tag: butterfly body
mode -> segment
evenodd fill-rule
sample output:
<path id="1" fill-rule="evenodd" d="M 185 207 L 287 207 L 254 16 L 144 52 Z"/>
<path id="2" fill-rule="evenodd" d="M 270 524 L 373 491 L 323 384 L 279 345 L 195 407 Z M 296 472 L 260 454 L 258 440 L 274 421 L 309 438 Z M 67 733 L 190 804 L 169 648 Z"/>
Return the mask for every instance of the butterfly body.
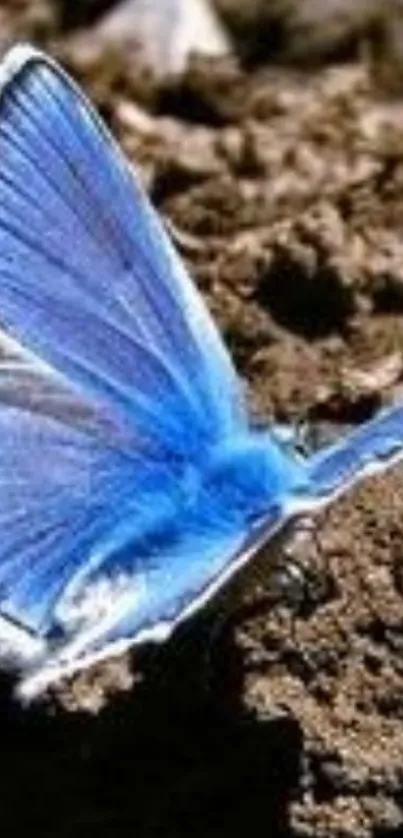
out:
<path id="1" fill-rule="evenodd" d="M 245 531 L 258 543 L 261 539 L 261 531 L 272 518 L 281 522 L 287 520 L 286 506 L 290 499 L 307 490 L 305 471 L 266 433 L 251 433 L 227 446 L 223 444 L 210 454 L 210 462 L 205 462 L 203 471 L 191 465 L 176 469 L 170 482 L 166 482 L 159 504 L 150 506 L 148 518 L 136 511 L 136 494 L 132 495 L 132 508 L 123 509 L 121 518 L 113 528 L 106 527 L 104 536 L 97 544 L 95 540 L 83 566 L 82 560 L 58 599 L 57 607 L 50 612 L 51 622 L 44 625 L 46 635 L 59 637 L 59 642 L 78 634 L 90 626 L 99 632 L 103 644 L 105 639 L 101 619 L 111 605 L 115 611 L 121 594 L 120 621 L 113 624 L 114 638 L 127 636 L 127 621 L 130 620 L 130 632 L 139 631 L 152 624 L 156 614 L 156 604 L 152 599 L 152 582 L 154 573 L 160 619 L 174 620 L 178 609 L 178 598 L 182 598 L 184 604 L 192 601 L 192 575 L 197 593 L 205 578 L 210 585 L 227 564 L 227 544 L 233 553 L 243 543 Z M 125 584 L 129 590 L 129 596 L 125 597 Z M 184 590 L 183 579 L 186 574 L 187 584 Z M 191 557 L 191 573 L 188 563 Z"/>

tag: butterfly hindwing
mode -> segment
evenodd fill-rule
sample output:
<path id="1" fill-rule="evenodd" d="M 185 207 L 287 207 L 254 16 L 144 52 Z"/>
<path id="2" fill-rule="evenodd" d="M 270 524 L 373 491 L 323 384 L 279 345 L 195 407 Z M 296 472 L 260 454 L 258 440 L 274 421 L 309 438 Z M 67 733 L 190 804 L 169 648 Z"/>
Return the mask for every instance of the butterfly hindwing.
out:
<path id="1" fill-rule="evenodd" d="M 22 358 L 19 362 L 3 360 L 0 366 L 0 428 L 1 450 L 0 501 L 0 653 L 12 626 L 18 626 L 21 639 L 36 638 L 43 641 L 43 659 L 85 631 L 92 635 L 97 616 L 82 608 L 88 584 L 100 581 L 118 595 L 121 581 L 125 580 L 125 609 L 134 610 L 141 579 L 145 607 L 142 618 L 151 626 L 158 616 L 153 609 L 152 562 L 141 546 L 163 527 L 168 532 L 179 506 L 177 464 L 147 458 L 123 447 L 121 438 L 109 421 L 40 367 L 36 368 Z M 121 619 L 111 600 L 105 602 L 103 617 L 109 628 Z M 95 632 L 100 643 L 104 633 L 102 621 Z M 75 616 L 71 605 L 71 592 L 74 592 Z"/>

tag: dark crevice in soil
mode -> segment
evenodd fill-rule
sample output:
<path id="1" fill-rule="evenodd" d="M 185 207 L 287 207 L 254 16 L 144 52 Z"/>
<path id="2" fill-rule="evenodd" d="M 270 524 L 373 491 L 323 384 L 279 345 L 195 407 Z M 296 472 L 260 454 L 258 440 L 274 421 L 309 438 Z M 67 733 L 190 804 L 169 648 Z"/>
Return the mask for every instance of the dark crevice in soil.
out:
<path id="1" fill-rule="evenodd" d="M 310 340 L 319 339 L 335 333 L 343 333 L 347 329 L 349 318 L 354 314 L 354 304 L 350 290 L 341 286 L 338 276 L 330 267 L 321 269 L 313 277 L 304 272 L 299 265 L 281 257 L 277 260 L 274 260 L 269 273 L 261 278 L 255 299 L 262 307 L 267 308 L 275 321 L 283 327 Z"/>

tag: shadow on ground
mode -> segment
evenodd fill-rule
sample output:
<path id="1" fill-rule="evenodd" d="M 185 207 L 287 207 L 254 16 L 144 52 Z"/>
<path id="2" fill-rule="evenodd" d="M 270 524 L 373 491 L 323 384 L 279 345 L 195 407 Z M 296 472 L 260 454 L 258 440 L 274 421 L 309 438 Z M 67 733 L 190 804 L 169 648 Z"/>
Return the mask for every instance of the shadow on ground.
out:
<path id="1" fill-rule="evenodd" d="M 32 835 L 84 838 L 134 835 L 138 838 L 195 836 L 251 836 L 265 823 L 272 836 L 288 836 L 286 808 L 298 776 L 301 743 L 297 724 L 287 718 L 265 722 L 245 713 L 239 701 L 241 666 L 237 651 L 228 637 L 209 686 L 204 681 L 205 644 L 190 630 L 144 663 L 144 679 L 134 690 L 113 700 L 98 716 L 66 713 L 57 708 L 32 708 L 22 711 L 10 697 L 10 686 L 4 682 L 1 689 L 0 726 L 4 772 L 2 786 L 2 824 L 8 837 L 28 826 Z"/>

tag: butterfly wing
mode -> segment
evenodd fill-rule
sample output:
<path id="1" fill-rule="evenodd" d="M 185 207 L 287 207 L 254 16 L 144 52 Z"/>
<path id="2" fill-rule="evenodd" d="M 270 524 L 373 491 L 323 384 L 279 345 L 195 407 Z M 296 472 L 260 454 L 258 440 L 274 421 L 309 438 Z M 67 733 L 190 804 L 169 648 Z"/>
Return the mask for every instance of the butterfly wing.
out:
<path id="1" fill-rule="evenodd" d="M 403 459 L 403 406 L 397 406 L 382 411 L 370 421 L 364 424 L 353 432 L 348 434 L 333 444 L 320 450 L 309 458 L 307 465 L 307 476 L 309 480 L 312 506 L 328 503 L 366 477 L 382 472 Z"/>
<path id="2" fill-rule="evenodd" d="M 19 689 L 19 696 L 28 701 L 44 691 L 52 683 L 114 655 L 121 654 L 134 645 L 166 640 L 177 625 L 194 614 L 218 592 L 233 575 L 246 565 L 253 554 L 285 525 L 287 519 L 281 507 L 274 505 L 259 529 L 245 533 L 221 526 L 212 526 L 211 521 L 200 518 L 180 528 L 173 528 L 163 544 L 152 549 L 147 545 L 145 554 L 140 549 L 136 554 L 133 573 L 133 554 L 129 560 L 132 570 L 126 587 L 125 576 L 118 580 L 108 573 L 106 560 L 100 573 L 95 572 L 93 580 L 87 576 L 85 589 L 80 591 L 90 611 L 98 590 L 102 590 L 103 599 L 109 595 L 105 585 L 106 579 L 110 581 L 110 609 L 102 620 L 89 620 L 59 648 L 49 649 L 48 654 L 26 668 Z M 67 590 L 58 607 L 61 618 L 67 622 L 74 617 L 74 597 Z"/>
<path id="3" fill-rule="evenodd" d="M 196 469 L 183 486 L 181 468 L 175 460 L 151 458 L 122 444 L 122 436 L 108 416 L 70 388 L 48 368 L 20 354 L 0 362 L 0 428 L 1 450 L 0 508 L 0 653 L 23 672 L 19 695 L 28 700 L 60 677 L 139 643 L 164 640 L 178 624 L 201 607 L 246 562 L 258 546 L 286 522 L 283 504 L 272 503 L 260 528 L 234 528 L 231 513 L 231 489 L 228 485 L 217 506 L 209 503 L 210 488 L 206 487 L 204 500 L 193 506 L 187 502 L 189 493 L 200 488 Z"/>
<path id="4" fill-rule="evenodd" d="M 183 489 L 177 462 L 152 459 L 122 446 L 122 436 L 110 419 L 43 366 L 18 355 L 0 362 L 0 429 L 1 453 L 0 502 L 0 652 L 2 660 L 21 670 L 20 696 L 29 700 L 55 680 L 137 643 L 164 640 L 178 624 L 201 607 L 249 558 L 259 544 L 284 524 L 284 511 L 275 504 L 266 514 L 262 532 L 234 528 L 231 517 L 226 518 L 227 502 L 213 510 L 206 501 L 189 508 L 185 501 L 189 485 Z"/>
<path id="5" fill-rule="evenodd" d="M 241 546 L 246 533 L 229 531 L 224 519 L 213 521 L 207 504 L 202 515 L 189 521 L 186 496 L 195 490 L 208 452 L 221 441 L 244 431 L 246 423 L 238 380 L 218 334 L 159 222 L 108 133 L 78 89 L 52 61 L 28 47 L 16 47 L 0 68 L 0 319 L 9 334 L 35 355 L 28 358 L 10 357 L 0 363 L 0 646 L 9 643 L 11 656 L 39 649 L 39 671 L 54 654 L 74 665 L 123 638 L 126 643 L 142 637 L 158 639 L 201 599 Z"/>
<path id="6" fill-rule="evenodd" d="M 23 359 L 0 362 L 0 437 L 1 443 L 0 502 L 0 612 L 2 619 L 0 638 L 4 639 L 6 622 L 20 627 L 22 634 L 47 642 L 57 627 L 56 605 L 69 583 L 86 569 L 100 566 L 111 550 L 111 541 L 125 538 L 129 530 L 133 540 L 142 537 L 172 514 L 177 478 L 174 467 L 125 450 L 118 432 L 107 417 L 42 369 Z M 66 626 L 65 635 L 73 634 L 77 626 Z"/>
<path id="7" fill-rule="evenodd" d="M 238 380 L 216 329 L 158 219 L 121 154 L 87 100 L 55 63 L 29 47 L 16 47 L 3 62 L 0 105 L 0 318 L 6 330 L 100 402 L 111 404 L 124 429 L 149 447 L 177 456 L 199 458 L 205 447 L 243 426 L 245 421 Z"/>

